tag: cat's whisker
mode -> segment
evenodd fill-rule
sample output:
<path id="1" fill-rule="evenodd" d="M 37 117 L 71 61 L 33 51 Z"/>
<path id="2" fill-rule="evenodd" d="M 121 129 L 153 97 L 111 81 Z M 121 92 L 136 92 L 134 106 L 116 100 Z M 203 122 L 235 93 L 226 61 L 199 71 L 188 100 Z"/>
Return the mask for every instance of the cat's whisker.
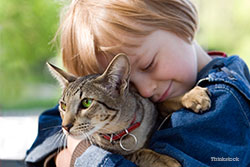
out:
<path id="1" fill-rule="evenodd" d="M 61 148 L 66 149 L 67 145 L 67 135 L 64 134 L 63 137 L 63 147 Z"/>
<path id="2" fill-rule="evenodd" d="M 62 132 L 60 136 L 58 136 L 58 140 L 57 140 L 59 145 L 62 146 L 58 148 L 57 152 L 58 154 L 61 150 L 65 149 L 66 135 L 63 133 Z"/>
<path id="3" fill-rule="evenodd" d="M 86 136 L 91 145 L 93 145 L 93 140 L 90 138 L 94 138 L 86 133 Z"/>
<path id="4" fill-rule="evenodd" d="M 54 135 L 55 137 L 54 141 L 55 139 L 54 143 L 56 143 L 59 137 L 60 138 L 62 135 L 61 130 L 57 131 Z"/>
<path id="5" fill-rule="evenodd" d="M 49 130 L 49 129 L 61 127 L 61 125 L 56 125 L 58 126 L 53 126 L 45 128 L 42 128 L 41 131 Z"/>
<path id="6" fill-rule="evenodd" d="M 92 146 L 93 144 L 88 134 L 86 133 L 84 133 L 85 138 L 86 142 L 85 144 L 87 145 L 87 143 L 90 143 Z"/>
<path id="7" fill-rule="evenodd" d="M 60 144 L 60 139 L 62 136 L 62 134 L 58 133 L 56 133 L 55 136 L 54 141 L 52 141 L 52 146 L 50 147 L 59 147 L 57 146 L 57 142 L 59 146 Z M 60 148 L 56 149 L 58 150 Z"/>
<path id="8" fill-rule="evenodd" d="M 61 133 L 59 134 L 58 139 L 59 145 L 62 145 L 62 147 L 60 147 L 58 151 L 60 152 L 61 150 L 65 148 L 64 144 L 66 141 L 66 136 L 63 132 L 62 128 L 59 132 Z"/>
<path id="9" fill-rule="evenodd" d="M 63 132 L 61 128 L 60 130 L 59 130 L 54 134 L 57 135 L 63 135 Z"/>
<path id="10" fill-rule="evenodd" d="M 59 131 L 55 133 L 55 139 L 53 143 L 53 146 L 59 144 L 57 145 L 62 145 L 59 143 L 63 142 L 64 137 L 64 133 L 62 133 L 62 130 L 59 130 Z M 57 150 L 57 154 L 58 153 L 61 151 L 61 147 L 60 146 Z"/>
<path id="11" fill-rule="evenodd" d="M 52 147 L 56 147 L 54 146 L 58 147 L 57 152 L 58 154 L 60 151 L 61 147 L 56 146 L 58 145 L 62 145 L 60 144 L 62 141 L 62 139 L 64 134 L 62 133 L 62 129 L 61 129 L 54 134 L 55 137 L 53 142 L 52 140 Z M 56 126 L 59 127 L 61 126 Z M 55 127 L 50 127 L 53 128 Z"/>

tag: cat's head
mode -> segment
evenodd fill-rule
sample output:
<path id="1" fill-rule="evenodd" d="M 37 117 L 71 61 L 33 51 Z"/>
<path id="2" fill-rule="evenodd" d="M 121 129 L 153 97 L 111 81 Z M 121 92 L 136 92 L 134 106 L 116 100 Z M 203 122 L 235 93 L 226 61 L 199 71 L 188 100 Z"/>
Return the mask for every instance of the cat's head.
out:
<path id="1" fill-rule="evenodd" d="M 62 127 L 67 131 L 73 136 L 77 137 L 84 138 L 84 135 L 90 135 L 95 132 L 101 129 L 107 133 L 113 130 L 107 128 L 108 125 L 118 120 L 121 113 L 121 108 L 123 104 L 127 99 L 127 95 L 129 90 L 129 86 L 130 66 L 128 58 L 125 54 L 118 54 L 110 63 L 104 73 L 99 75 L 100 74 L 91 75 L 83 77 L 76 77 L 60 69 L 55 66 L 48 63 L 49 68 L 51 72 L 59 82 L 63 89 L 63 93 L 61 98 L 59 102 L 59 108 L 62 119 Z"/>

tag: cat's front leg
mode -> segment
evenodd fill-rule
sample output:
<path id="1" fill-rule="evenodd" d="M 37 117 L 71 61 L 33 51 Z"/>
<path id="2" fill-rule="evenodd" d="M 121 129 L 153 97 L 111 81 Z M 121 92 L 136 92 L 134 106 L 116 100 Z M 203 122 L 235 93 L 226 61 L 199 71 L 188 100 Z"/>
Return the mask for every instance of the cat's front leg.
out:
<path id="1" fill-rule="evenodd" d="M 169 156 L 157 153 L 152 150 L 143 148 L 127 156 L 126 157 L 126 158 L 134 163 L 140 167 L 181 167 L 181 165 L 178 161 L 173 158 Z"/>
<path id="2" fill-rule="evenodd" d="M 184 95 L 181 100 L 182 104 L 184 107 L 192 110 L 197 113 L 201 112 L 201 113 L 207 110 L 211 107 L 210 93 L 207 88 L 203 88 L 199 86 L 197 86 L 185 94 Z"/>

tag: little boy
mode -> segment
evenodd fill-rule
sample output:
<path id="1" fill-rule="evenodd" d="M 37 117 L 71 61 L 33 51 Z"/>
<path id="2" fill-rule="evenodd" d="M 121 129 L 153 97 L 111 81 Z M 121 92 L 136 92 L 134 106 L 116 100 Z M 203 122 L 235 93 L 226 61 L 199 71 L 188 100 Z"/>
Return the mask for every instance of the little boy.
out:
<path id="1" fill-rule="evenodd" d="M 62 55 L 64 65 L 68 71 L 77 76 L 103 72 L 110 60 L 118 53 L 122 52 L 128 55 L 131 65 L 131 82 L 142 96 L 148 98 L 157 103 L 176 97 L 185 93 L 196 85 L 208 88 L 211 93 L 212 106 L 209 111 L 203 114 L 197 114 L 190 112 L 186 109 L 182 109 L 172 114 L 170 126 L 162 128 L 153 135 L 150 144 L 150 148 L 160 153 L 174 157 L 184 166 L 248 166 L 250 162 L 249 156 L 250 142 L 249 136 L 250 118 L 250 75 L 246 64 L 237 56 L 227 57 L 225 53 L 218 52 L 206 53 L 194 39 L 197 28 L 197 13 L 193 4 L 188 0 L 73 0 L 64 14 L 60 28 Z M 68 137 L 68 147 L 60 152 L 55 153 L 58 146 L 48 149 L 43 154 L 41 150 L 48 148 L 56 130 L 49 129 L 43 133 L 40 129 L 37 140 L 27 154 L 26 163 L 31 164 L 42 165 L 47 158 L 46 165 L 52 157 L 56 157 L 57 166 L 67 165 L 71 164 L 77 166 L 135 166 L 120 155 L 115 155 L 93 145 L 89 147 L 79 149 L 81 145 L 77 145 L 80 141 Z M 50 118 L 57 125 L 61 125 L 57 107 L 41 115 L 39 122 L 42 127 L 50 120 L 44 120 L 45 117 Z M 78 157 L 73 163 L 71 158 L 76 149 L 79 153 Z M 230 159 L 227 161 L 213 161 L 220 157 Z"/>

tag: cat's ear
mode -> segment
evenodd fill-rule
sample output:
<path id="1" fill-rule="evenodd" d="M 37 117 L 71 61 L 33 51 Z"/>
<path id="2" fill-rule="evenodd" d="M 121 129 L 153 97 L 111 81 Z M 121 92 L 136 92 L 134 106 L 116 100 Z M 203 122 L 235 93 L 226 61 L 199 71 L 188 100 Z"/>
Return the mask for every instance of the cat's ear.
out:
<path id="1" fill-rule="evenodd" d="M 130 65 L 128 57 L 125 54 L 121 53 L 117 55 L 116 55 L 110 63 L 105 71 L 100 77 L 106 81 L 105 84 L 106 84 L 105 87 L 111 90 L 114 95 L 121 95 L 125 92 L 129 85 L 130 71 Z"/>
<path id="2" fill-rule="evenodd" d="M 55 66 L 47 62 L 48 63 L 46 63 L 48 67 L 50 72 L 51 72 L 52 76 L 54 76 L 56 78 L 63 89 L 71 82 L 75 81 L 76 79 L 76 77 L 70 74 Z"/>

